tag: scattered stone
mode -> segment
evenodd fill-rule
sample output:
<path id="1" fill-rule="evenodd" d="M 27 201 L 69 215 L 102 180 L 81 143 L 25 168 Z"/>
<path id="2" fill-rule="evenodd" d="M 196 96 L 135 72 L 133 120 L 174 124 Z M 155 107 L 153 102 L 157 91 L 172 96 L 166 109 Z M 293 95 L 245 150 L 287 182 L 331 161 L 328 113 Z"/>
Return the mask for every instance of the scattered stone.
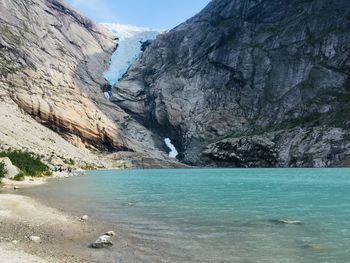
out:
<path id="1" fill-rule="evenodd" d="M 306 249 L 315 250 L 320 250 L 320 246 L 313 244 L 306 244 L 302 245 L 302 248 Z"/>
<path id="2" fill-rule="evenodd" d="M 114 236 L 117 234 L 113 231 L 109 231 L 105 233 L 105 235 L 110 236 Z"/>
<path id="3" fill-rule="evenodd" d="M 89 217 L 88 215 L 84 215 L 81 217 L 81 221 L 86 221 L 90 218 Z"/>
<path id="4" fill-rule="evenodd" d="M 0 242 L 9 242 L 12 240 L 10 238 L 6 237 L 0 237 Z"/>
<path id="5" fill-rule="evenodd" d="M 111 240 L 111 236 L 107 235 L 103 235 L 99 237 L 95 242 L 91 244 L 91 248 L 94 248 L 99 249 L 109 247 L 113 245 L 112 241 Z"/>
<path id="6" fill-rule="evenodd" d="M 16 245 L 16 243 L 17 245 L 19 241 L 15 240 L 13 240 L 12 243 Z"/>
<path id="7" fill-rule="evenodd" d="M 20 188 L 18 186 L 14 186 L 14 190 L 18 190 Z"/>
<path id="8" fill-rule="evenodd" d="M 320 250 L 321 248 L 321 246 L 317 244 L 308 243 L 304 243 L 302 246 L 302 248 L 312 250 Z"/>
<path id="9" fill-rule="evenodd" d="M 32 242 L 36 243 L 40 243 L 41 242 L 41 238 L 37 236 L 30 236 L 29 238 Z"/>

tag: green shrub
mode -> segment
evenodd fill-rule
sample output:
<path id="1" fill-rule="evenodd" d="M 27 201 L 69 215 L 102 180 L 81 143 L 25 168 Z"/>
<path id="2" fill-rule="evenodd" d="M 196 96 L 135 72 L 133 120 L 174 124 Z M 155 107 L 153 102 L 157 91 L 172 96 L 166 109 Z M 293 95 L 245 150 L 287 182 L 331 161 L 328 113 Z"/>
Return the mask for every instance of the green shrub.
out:
<path id="1" fill-rule="evenodd" d="M 5 169 L 5 164 L 4 162 L 0 162 L 0 182 L 2 178 L 4 178 L 7 172 L 6 167 Z"/>
<path id="2" fill-rule="evenodd" d="M 25 152 L 19 151 L 8 151 L 6 152 L 0 152 L 0 157 L 8 157 L 14 165 L 18 167 L 23 173 L 26 176 L 32 176 L 34 177 L 39 176 L 43 176 L 44 174 L 49 172 L 50 170 L 48 166 L 42 162 L 38 156 L 32 153 Z"/>
<path id="3" fill-rule="evenodd" d="M 53 172 L 50 170 L 48 170 L 44 172 L 43 171 L 42 176 L 47 177 L 49 177 L 53 175 Z"/>
<path id="4" fill-rule="evenodd" d="M 74 160 L 70 158 L 71 159 L 64 159 L 63 162 L 68 165 L 74 166 L 75 165 L 75 161 Z"/>
<path id="5" fill-rule="evenodd" d="M 18 173 L 13 179 L 13 180 L 18 181 L 24 181 L 25 179 L 25 174 L 22 172 Z"/>
<path id="6" fill-rule="evenodd" d="M 85 164 L 79 167 L 82 169 L 85 170 L 96 170 L 97 168 L 97 167 L 91 164 L 86 164 L 88 163 Z"/>

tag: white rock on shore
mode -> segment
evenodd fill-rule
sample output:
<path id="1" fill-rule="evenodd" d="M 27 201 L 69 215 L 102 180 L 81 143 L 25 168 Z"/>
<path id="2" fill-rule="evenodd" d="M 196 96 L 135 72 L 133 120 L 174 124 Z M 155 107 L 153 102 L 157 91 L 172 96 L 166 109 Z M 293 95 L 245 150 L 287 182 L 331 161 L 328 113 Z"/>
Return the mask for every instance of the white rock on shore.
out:
<path id="1" fill-rule="evenodd" d="M 88 215 L 84 215 L 81 217 L 81 221 L 86 221 L 90 218 L 89 217 Z"/>
<path id="2" fill-rule="evenodd" d="M 104 248 L 109 247 L 113 245 L 113 242 L 111 240 L 111 236 L 107 235 L 103 235 L 99 237 L 96 241 L 91 244 L 91 247 L 94 248 Z"/>
<path id="3" fill-rule="evenodd" d="M 40 243 L 41 242 L 41 238 L 37 236 L 30 236 L 29 238 L 32 242 L 36 243 Z"/>
<path id="4" fill-rule="evenodd" d="M 105 233 L 105 235 L 110 236 L 114 236 L 117 234 L 113 231 L 109 231 Z"/>

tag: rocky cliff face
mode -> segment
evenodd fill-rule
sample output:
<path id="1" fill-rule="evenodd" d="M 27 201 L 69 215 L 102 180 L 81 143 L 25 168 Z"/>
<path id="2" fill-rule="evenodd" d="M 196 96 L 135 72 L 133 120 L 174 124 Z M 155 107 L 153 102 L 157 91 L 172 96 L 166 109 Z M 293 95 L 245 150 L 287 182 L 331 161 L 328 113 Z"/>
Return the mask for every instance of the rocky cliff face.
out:
<path id="1" fill-rule="evenodd" d="M 118 100 L 117 104 L 137 118 L 142 123 L 153 129 L 159 134 L 171 134 L 171 139 L 180 151 L 183 161 L 194 164 L 237 166 L 329 166 L 348 164 L 350 159 L 350 134 L 349 130 L 350 96 L 350 1 L 343 0 L 213 0 L 202 12 L 154 41 L 113 90 Z"/>
<path id="2" fill-rule="evenodd" d="M 103 95 L 101 88 L 106 83 L 102 76 L 109 64 L 110 57 L 116 46 L 112 35 L 102 28 L 69 7 L 62 0 L 0 0 L 0 85 L 1 105 L 6 105 L 2 108 L 12 108 L 16 110 L 16 117 L 28 121 L 28 117 L 18 116 L 17 107 L 21 110 L 23 114 L 28 114 L 38 122 L 55 131 L 77 147 L 84 148 L 117 151 L 138 152 L 146 155 L 150 158 L 156 158 L 163 159 L 166 154 L 159 151 L 157 146 L 164 147 L 160 139 L 134 120 L 118 106 L 109 102 Z M 16 141 L 26 141 L 18 126 L 18 130 L 14 129 L 8 130 L 0 136 L 0 144 L 22 149 L 25 145 L 18 145 Z M 27 133 L 30 138 L 38 125 L 33 123 L 29 125 Z M 29 150 L 42 153 L 36 146 L 41 143 L 30 144 Z M 52 147 L 45 150 L 51 154 Z M 6 125 L 5 130 L 13 126 Z M 63 151 L 62 156 L 67 152 Z"/>

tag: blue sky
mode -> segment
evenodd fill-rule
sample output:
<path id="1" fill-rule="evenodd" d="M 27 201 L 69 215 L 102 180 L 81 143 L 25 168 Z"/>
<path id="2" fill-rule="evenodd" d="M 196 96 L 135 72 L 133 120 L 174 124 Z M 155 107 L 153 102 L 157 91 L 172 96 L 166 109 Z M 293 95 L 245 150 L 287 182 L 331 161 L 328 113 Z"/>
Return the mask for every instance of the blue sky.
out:
<path id="1" fill-rule="evenodd" d="M 65 0 L 70 4 L 80 11 L 83 14 L 98 22 L 111 22 L 156 28 L 163 29 L 169 29 L 174 27 L 196 14 L 208 4 L 211 0 Z"/>

